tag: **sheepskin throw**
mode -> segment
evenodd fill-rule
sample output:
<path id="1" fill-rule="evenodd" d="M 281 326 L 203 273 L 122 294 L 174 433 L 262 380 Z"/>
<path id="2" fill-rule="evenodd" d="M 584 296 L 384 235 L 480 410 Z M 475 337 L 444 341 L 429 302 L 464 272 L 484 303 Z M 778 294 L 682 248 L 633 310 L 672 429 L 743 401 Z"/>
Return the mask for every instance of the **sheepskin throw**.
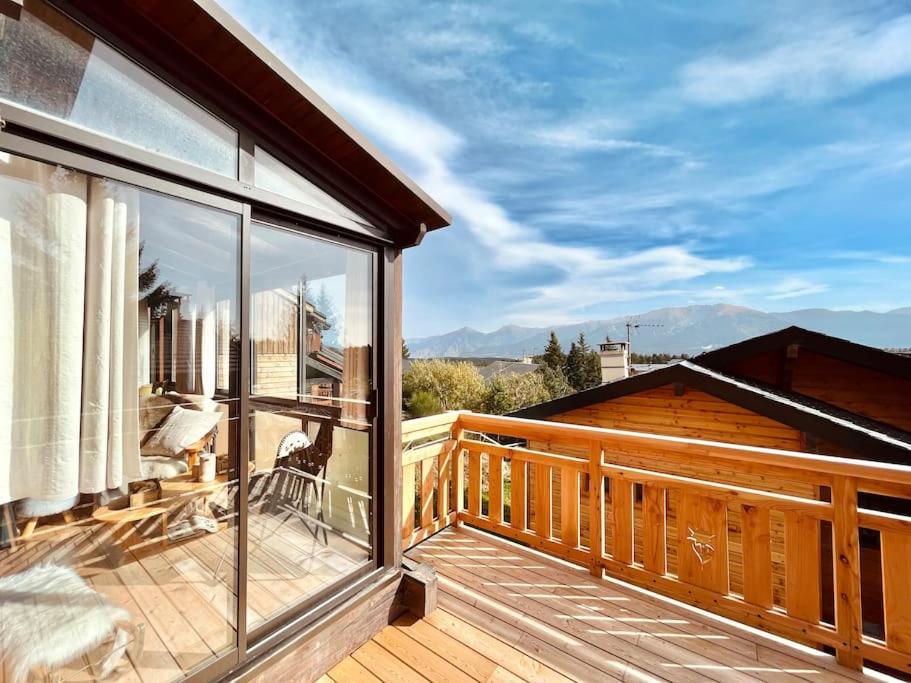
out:
<path id="1" fill-rule="evenodd" d="M 118 632 L 117 622 L 128 622 L 130 617 L 127 611 L 114 605 L 104 596 L 93 589 L 72 569 L 53 565 L 38 565 L 20 573 L 0 578 L 0 651 L 7 674 L 7 680 L 17 683 L 25 681 L 31 668 L 44 666 L 52 670 L 88 653 Z"/>

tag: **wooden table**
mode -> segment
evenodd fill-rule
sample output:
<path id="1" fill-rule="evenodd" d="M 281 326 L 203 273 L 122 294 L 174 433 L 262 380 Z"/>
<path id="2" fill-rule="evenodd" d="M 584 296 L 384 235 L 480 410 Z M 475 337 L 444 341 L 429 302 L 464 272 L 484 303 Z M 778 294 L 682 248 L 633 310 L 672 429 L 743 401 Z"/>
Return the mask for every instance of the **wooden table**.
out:
<path id="1" fill-rule="evenodd" d="M 236 480 L 229 480 L 227 473 L 218 475 L 212 482 L 196 482 L 190 472 L 177 477 L 160 481 L 161 497 L 147 505 L 120 509 L 113 509 L 108 506 L 100 507 L 93 512 L 93 519 L 100 522 L 114 525 L 112 536 L 118 537 L 119 541 L 128 547 L 142 541 L 136 528 L 139 523 L 156 517 L 160 519 L 161 545 L 166 546 L 168 542 L 169 515 L 181 501 L 188 502 L 201 498 L 205 498 Z"/>

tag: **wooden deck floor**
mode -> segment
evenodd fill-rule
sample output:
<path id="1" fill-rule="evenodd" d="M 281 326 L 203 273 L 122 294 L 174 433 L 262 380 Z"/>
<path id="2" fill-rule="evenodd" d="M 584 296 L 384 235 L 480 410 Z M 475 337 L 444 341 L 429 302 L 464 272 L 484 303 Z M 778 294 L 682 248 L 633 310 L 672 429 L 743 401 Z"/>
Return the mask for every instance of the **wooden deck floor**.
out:
<path id="1" fill-rule="evenodd" d="M 156 539 L 127 549 L 111 536 L 111 526 L 82 519 L 11 552 L 0 552 L 0 575 L 10 575 L 41 562 L 74 567 L 93 587 L 130 612 L 133 624 L 145 623 L 145 648 L 138 662 L 129 656 L 115 673 L 104 680 L 114 683 L 162 683 L 175 680 L 234 645 L 236 637 L 235 537 L 233 528 L 199 536 L 163 546 Z M 326 546 L 321 533 L 317 539 L 295 517 L 284 514 L 252 514 L 250 518 L 248 603 L 247 618 L 250 629 L 353 570 L 367 559 L 365 550 L 330 532 Z M 59 671 L 63 681 L 95 681 L 91 664 L 99 658 L 86 656 Z M 0 683 L 5 683 L 3 671 L 0 666 Z"/>
<path id="2" fill-rule="evenodd" d="M 611 680 L 638 681 L 847 681 L 868 680 L 865 676 L 837 665 L 831 656 L 750 631 L 612 581 L 594 579 L 586 572 L 475 530 L 449 528 L 408 552 L 413 558 L 431 563 L 437 569 L 440 585 L 439 608 L 424 620 L 402 617 L 327 673 L 323 680 L 344 683 L 351 681 L 600 681 Z"/>

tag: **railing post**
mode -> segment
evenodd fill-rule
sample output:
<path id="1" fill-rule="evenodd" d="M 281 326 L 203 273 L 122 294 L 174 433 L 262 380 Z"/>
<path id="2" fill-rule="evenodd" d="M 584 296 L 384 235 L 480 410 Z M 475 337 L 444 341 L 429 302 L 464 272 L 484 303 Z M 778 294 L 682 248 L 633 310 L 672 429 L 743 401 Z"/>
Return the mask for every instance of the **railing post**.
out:
<path id="1" fill-rule="evenodd" d="M 455 527 L 462 526 L 462 514 L 464 502 L 464 450 L 462 446 L 462 442 L 464 438 L 464 431 L 459 420 L 453 424 L 451 434 L 456 443 L 451 460 L 452 466 L 452 473 L 450 478 L 453 495 L 455 502 L 453 508 L 455 512 Z"/>
<path id="2" fill-rule="evenodd" d="M 836 653 L 838 664 L 859 670 L 863 668 L 862 633 L 860 555 L 857 507 L 857 479 L 841 476 L 834 476 L 832 485 L 833 523 L 833 549 L 836 625 L 841 644 Z"/>
<path id="3" fill-rule="evenodd" d="M 602 577 L 602 554 L 604 545 L 603 512 L 603 484 L 601 468 L 603 454 L 600 442 L 592 441 L 589 447 L 589 540 L 590 554 L 590 573 L 598 578 Z"/>

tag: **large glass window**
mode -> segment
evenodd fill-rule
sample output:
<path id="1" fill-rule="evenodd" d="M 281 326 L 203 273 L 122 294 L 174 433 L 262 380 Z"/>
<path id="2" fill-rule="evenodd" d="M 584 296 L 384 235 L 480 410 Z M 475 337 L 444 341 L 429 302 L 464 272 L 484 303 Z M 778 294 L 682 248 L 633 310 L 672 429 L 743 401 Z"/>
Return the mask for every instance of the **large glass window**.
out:
<path id="1" fill-rule="evenodd" d="M 0 614 L 7 681 L 48 671 L 68 681 L 102 678 L 167 681 L 180 678 L 236 646 L 236 559 L 239 323 L 238 312 L 239 215 L 4 153 L 0 155 L 0 466 Z"/>
<path id="2" fill-rule="evenodd" d="M 0 15 L 0 101 L 7 101 L 157 153 L 172 157 L 230 177 L 237 177 L 238 138 L 236 131 L 44 3 L 37 0 L 26 0 L 19 21 Z"/>
<path id="3" fill-rule="evenodd" d="M 372 253 L 255 222 L 251 232 L 251 307 L 250 330 L 251 376 L 249 533 L 248 538 L 248 623 L 251 629 L 291 606 L 352 574 L 371 560 L 371 482 L 373 303 L 373 257 Z"/>
<path id="4" fill-rule="evenodd" d="M 254 157 L 254 183 L 256 187 L 287 197 L 333 214 L 369 226 L 369 222 L 289 167 L 261 148 L 256 146 Z"/>

